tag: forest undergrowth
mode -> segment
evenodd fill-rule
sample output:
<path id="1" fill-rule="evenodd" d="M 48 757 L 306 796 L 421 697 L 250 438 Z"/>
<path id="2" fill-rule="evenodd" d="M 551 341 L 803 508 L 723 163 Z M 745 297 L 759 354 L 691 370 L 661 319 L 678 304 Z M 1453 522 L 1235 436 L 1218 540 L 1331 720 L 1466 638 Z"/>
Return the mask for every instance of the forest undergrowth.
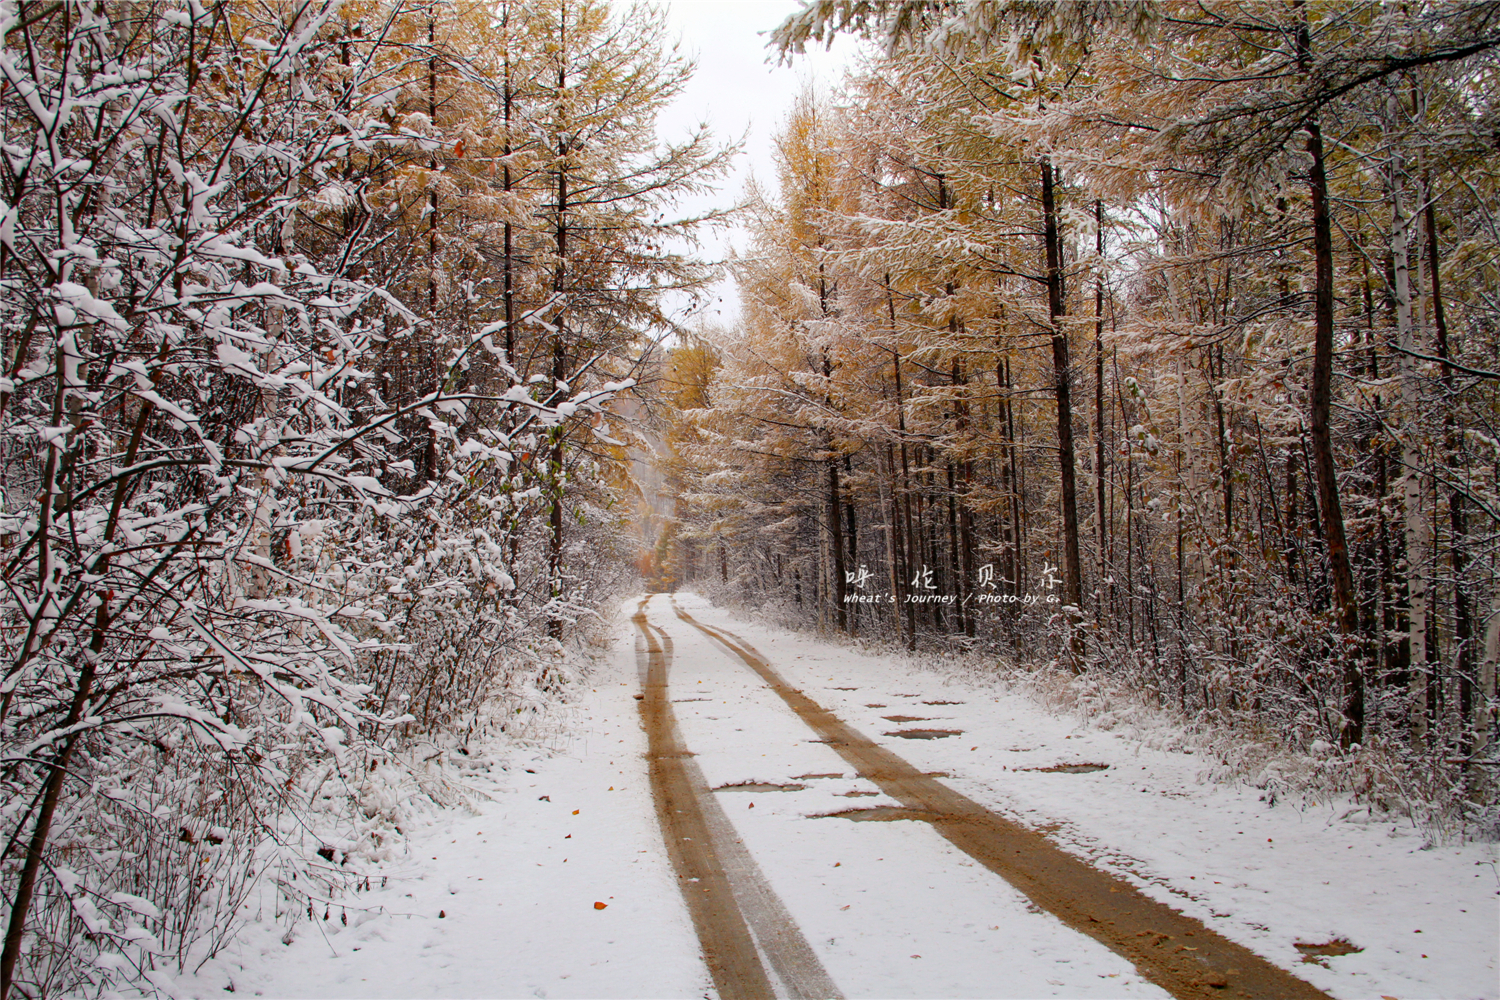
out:
<path id="1" fill-rule="evenodd" d="M 692 588 L 711 601 L 784 629 L 900 662 L 908 669 L 941 679 L 955 678 L 975 687 L 1023 696 L 1053 714 L 1074 718 L 1082 726 L 1120 734 L 1149 748 L 1192 753 L 1202 762 L 1199 780 L 1256 789 L 1267 806 L 1322 810 L 1339 821 L 1408 827 L 1428 846 L 1472 841 L 1500 843 L 1500 808 L 1491 778 L 1483 772 L 1455 779 L 1456 764 L 1438 766 L 1379 740 L 1347 752 L 1320 735 L 1303 733 L 1291 739 L 1259 713 L 1185 712 L 1159 684 L 1151 682 L 1142 671 L 1107 667 L 1076 672 L 1058 655 L 1029 657 L 983 644 L 909 652 L 901 642 L 878 634 L 847 635 L 818 628 L 793 600 L 746 601 L 743 594 L 714 580 L 699 580 Z M 1119 660 L 1133 658 L 1128 648 L 1101 649 L 1094 643 L 1091 654 Z"/>
<path id="2" fill-rule="evenodd" d="M 465 772 L 493 740 L 536 736 L 584 668 L 619 591 L 632 586 L 628 457 L 645 361 L 675 326 L 663 298 L 691 301 L 713 270 L 693 254 L 695 236 L 723 213 L 678 213 L 676 202 L 713 184 L 731 154 L 704 129 L 667 143 L 656 135 L 656 116 L 684 87 L 693 66 L 662 42 L 661 12 L 593 3 L 225 2 L 0 2 L 0 666 L 0 889 L 6 908 L 0 998 L 172 993 L 171 977 L 230 941 L 249 903 L 289 925 L 338 911 L 369 884 L 365 864 L 394 857 L 419 811 L 463 807 Z"/>

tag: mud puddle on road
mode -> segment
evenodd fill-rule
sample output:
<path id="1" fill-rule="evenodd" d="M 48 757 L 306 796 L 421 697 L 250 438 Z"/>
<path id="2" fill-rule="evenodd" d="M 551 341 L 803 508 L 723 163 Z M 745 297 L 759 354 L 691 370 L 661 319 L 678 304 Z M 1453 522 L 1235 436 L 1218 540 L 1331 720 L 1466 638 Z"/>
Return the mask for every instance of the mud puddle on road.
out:
<path id="1" fill-rule="evenodd" d="M 963 731 L 957 730 L 915 729 L 913 730 L 902 730 L 886 733 L 882 735 L 907 739 L 929 740 L 947 738 L 952 736 L 961 735 Z"/>
<path id="2" fill-rule="evenodd" d="M 718 792 L 730 791 L 763 793 L 764 792 L 791 792 L 806 789 L 806 785 L 798 783 L 788 783 L 782 784 L 748 781 L 733 784 L 718 786 L 712 790 Z"/>
<path id="3" fill-rule="evenodd" d="M 943 818 L 941 814 L 904 807 L 878 806 L 870 808 L 853 808 L 825 814 L 818 814 L 808 818 L 839 818 L 857 822 L 880 822 L 908 820 L 936 823 Z"/>
<path id="4" fill-rule="evenodd" d="M 988 810 L 967 797 L 921 773 L 897 755 L 876 744 L 786 682 L 752 646 L 733 634 L 699 623 L 672 601 L 676 615 L 718 642 L 760 676 L 800 718 L 864 777 L 902 805 L 912 818 L 921 817 L 952 844 L 1019 890 L 1036 906 L 1133 962 L 1143 976 L 1179 998 L 1257 998 L 1261 1000 L 1330 1000 L 1326 994 L 1193 919 L 1146 896 L 1132 884 L 1096 868 L 1052 843 L 1046 836 Z"/>
<path id="5" fill-rule="evenodd" d="M 1353 944 L 1345 938 L 1336 938 L 1321 944 L 1313 944 L 1299 941 L 1294 943 L 1294 947 L 1302 954 L 1302 963 L 1313 964 L 1328 968 L 1325 958 L 1361 953 L 1364 949 Z"/>

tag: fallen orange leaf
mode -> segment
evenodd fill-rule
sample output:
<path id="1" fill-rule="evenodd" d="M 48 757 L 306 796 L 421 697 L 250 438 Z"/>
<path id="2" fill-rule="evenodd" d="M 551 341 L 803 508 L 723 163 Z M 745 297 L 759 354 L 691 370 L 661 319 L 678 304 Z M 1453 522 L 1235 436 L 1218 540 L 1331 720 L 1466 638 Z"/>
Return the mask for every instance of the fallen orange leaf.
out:
<path id="1" fill-rule="evenodd" d="M 608 904 L 601 901 L 597 901 L 593 903 L 594 910 L 602 910 L 606 908 Z"/>

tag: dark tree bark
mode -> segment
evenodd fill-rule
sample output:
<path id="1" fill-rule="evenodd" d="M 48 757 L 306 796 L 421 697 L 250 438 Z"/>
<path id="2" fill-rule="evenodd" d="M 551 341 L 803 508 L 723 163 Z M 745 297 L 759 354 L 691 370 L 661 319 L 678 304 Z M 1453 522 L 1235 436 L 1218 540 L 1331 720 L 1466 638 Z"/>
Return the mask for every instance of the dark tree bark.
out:
<path id="1" fill-rule="evenodd" d="M 1054 187 L 1054 172 L 1049 160 L 1044 158 L 1040 161 L 1049 315 L 1053 328 L 1052 338 L 1063 529 L 1063 563 L 1064 603 L 1081 609 L 1082 599 L 1075 477 L 1075 453 L 1072 422 L 1071 391 L 1071 371 L 1067 335 L 1062 323 L 1065 313 L 1063 270 L 1063 250 L 1060 237 Z"/>
<path id="2" fill-rule="evenodd" d="M 561 426 L 549 429 L 551 439 L 548 473 L 548 487 L 552 495 L 549 514 L 548 565 L 549 595 L 554 602 L 562 597 L 562 558 L 564 538 L 564 443 Z M 559 137 L 557 145 L 558 166 L 554 174 L 556 199 L 554 236 L 557 259 L 554 273 L 553 290 L 561 304 L 567 291 L 568 217 L 569 178 L 568 159 L 570 150 L 567 138 Z M 565 332 L 567 318 L 565 305 L 560 304 L 555 319 L 555 331 L 552 337 L 552 372 L 553 388 L 548 402 L 553 405 L 561 399 L 567 375 Z M 566 20 L 563 12 L 559 21 L 559 63 L 557 81 L 559 100 L 567 91 Z M 549 635 L 554 638 L 562 638 L 565 619 L 555 612 L 549 620 Z"/>
<path id="3" fill-rule="evenodd" d="M 847 563 L 850 572 L 858 572 L 859 567 L 856 507 L 851 489 L 848 485 L 848 480 L 852 478 L 852 459 L 847 453 L 844 457 L 845 493 L 844 513 L 846 521 Z M 854 604 L 849 611 L 849 630 L 852 635 L 857 629 L 859 613 L 859 604 Z"/>
<path id="4" fill-rule="evenodd" d="M 906 643 L 908 650 L 914 651 L 916 647 L 915 607 L 903 599 L 907 594 L 913 562 L 909 464 L 906 433 L 900 351 L 897 347 L 892 349 L 894 385 L 901 458 L 901 502 L 897 504 L 895 490 L 895 472 L 892 468 L 893 494 L 893 506 L 901 540 L 898 550 L 900 562 L 897 572 L 899 583 L 893 593 L 899 603 L 896 612 L 898 626 L 901 616 L 901 603 L 906 607 Z M 897 332 L 894 299 L 888 274 L 885 281 L 888 314 L 893 338 Z"/>
<path id="5" fill-rule="evenodd" d="M 1105 580 L 1108 576 L 1107 553 L 1107 540 L 1105 458 L 1104 372 L 1104 349 L 1102 340 L 1104 293 L 1103 273 L 1096 279 L 1095 296 L 1095 468 L 1096 486 L 1095 497 L 1099 572 L 1098 591 L 1102 597 Z M 1095 199 L 1096 253 L 1102 262 L 1104 247 L 1102 200 Z"/>
<path id="6" fill-rule="evenodd" d="M 438 333 L 438 319 L 437 286 L 439 201 L 435 184 L 429 192 L 428 242 L 428 302 L 427 361 L 435 378 L 439 377 L 437 337 Z M 428 107 L 429 121 L 436 123 L 437 111 L 436 87 L 437 81 L 437 60 L 435 40 L 435 19 L 429 9 L 427 37 L 429 51 L 428 62 Z M 426 433 L 426 441 L 422 454 L 422 477 L 425 482 L 435 479 L 437 474 L 436 429 L 429 427 Z M 438 166 L 435 153 L 429 160 L 429 168 L 435 173 Z M 442 386 L 434 384 L 434 390 L 440 390 Z"/>
<path id="7" fill-rule="evenodd" d="M 1315 474 L 1325 547 L 1328 557 L 1334 609 L 1341 634 L 1354 638 L 1358 632 L 1358 609 L 1346 538 L 1331 437 L 1331 416 L 1334 326 L 1334 261 L 1323 140 L 1319 121 L 1312 117 L 1305 124 L 1307 135 L 1306 149 L 1312 161 L 1309 176 L 1313 228 L 1315 337 L 1310 385 L 1309 424 L 1312 462 Z M 1362 656 L 1354 649 L 1343 650 L 1344 686 L 1342 745 L 1346 747 L 1363 740 L 1364 716 L 1364 694 Z M 1310 36 L 1305 19 L 1297 28 L 1297 53 L 1305 71 L 1311 65 Z"/>
<path id="8" fill-rule="evenodd" d="M 1463 490 L 1455 487 L 1449 491 L 1449 518 L 1451 559 L 1454 572 L 1454 662 L 1459 684 L 1460 716 L 1465 727 L 1472 722 L 1473 700 L 1472 612 L 1467 577 L 1469 558 L 1465 537 L 1467 530 Z M 1442 384 L 1448 397 L 1444 417 L 1445 445 L 1448 461 L 1455 473 L 1453 482 L 1461 482 L 1460 455 L 1461 439 L 1457 431 L 1454 413 L 1456 389 L 1450 354 L 1449 338 L 1440 275 L 1440 260 L 1434 200 L 1429 183 L 1423 183 L 1428 198 L 1424 210 L 1428 264 L 1438 356 L 1441 362 Z"/>

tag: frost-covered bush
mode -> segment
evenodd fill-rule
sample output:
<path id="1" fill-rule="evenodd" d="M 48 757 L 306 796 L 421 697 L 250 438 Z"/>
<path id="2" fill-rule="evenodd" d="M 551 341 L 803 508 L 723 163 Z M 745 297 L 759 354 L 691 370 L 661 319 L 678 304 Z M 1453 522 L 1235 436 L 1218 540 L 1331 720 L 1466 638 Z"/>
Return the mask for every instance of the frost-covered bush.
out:
<path id="1" fill-rule="evenodd" d="M 452 797 L 422 772 L 431 754 L 461 748 L 490 720 L 533 716 L 568 681 L 565 653 L 615 589 L 620 478 L 610 399 L 631 386 L 636 339 L 661 318 L 652 296 L 697 281 L 696 264 L 661 248 L 669 197 L 716 163 L 703 138 L 662 152 L 641 137 L 686 70 L 658 48 L 649 18 L 613 23 L 600 5 L 497 21 L 487 4 L 411 12 L 401 5 L 66 2 L 48 5 L 1 3 L 0 312 L 0 885 L 8 915 L 0 998 L 169 988 L 170 971 L 232 936 L 242 900 L 274 884 L 278 917 L 321 912 L 360 884 L 359 863 L 389 855 L 413 787 L 437 803 Z M 570 85 L 518 94 L 507 76 L 520 59 L 569 60 Z M 590 105 L 569 120 L 580 151 L 556 155 L 561 106 L 588 90 Z M 638 68 L 625 110 L 609 73 Z M 574 182 L 562 208 L 549 188 Z"/>

